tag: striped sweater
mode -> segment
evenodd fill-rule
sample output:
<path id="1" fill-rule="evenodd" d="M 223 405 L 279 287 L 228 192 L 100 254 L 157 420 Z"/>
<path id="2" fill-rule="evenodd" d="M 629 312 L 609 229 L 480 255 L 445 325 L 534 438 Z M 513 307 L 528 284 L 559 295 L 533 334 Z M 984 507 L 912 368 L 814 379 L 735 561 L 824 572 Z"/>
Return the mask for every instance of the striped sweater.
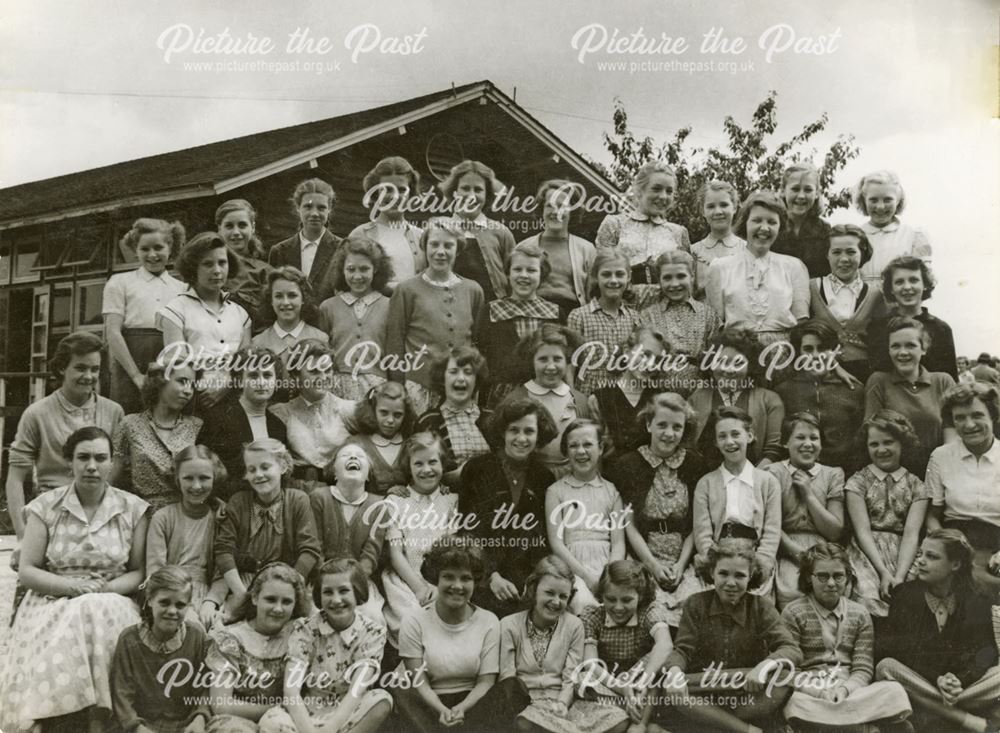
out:
<path id="1" fill-rule="evenodd" d="M 809 596 L 803 596 L 789 603 L 782 612 L 782 617 L 803 654 L 802 668 L 806 670 L 833 666 L 838 660 L 849 668 L 850 675 L 845 684 L 851 692 L 871 683 L 874 669 L 874 637 L 873 624 L 868 611 L 863 605 L 845 598 L 841 599 L 840 609 L 844 612 L 837 631 L 835 648 L 829 649 L 824 641 L 818 604 Z M 843 660 L 849 660 L 849 665 Z"/>

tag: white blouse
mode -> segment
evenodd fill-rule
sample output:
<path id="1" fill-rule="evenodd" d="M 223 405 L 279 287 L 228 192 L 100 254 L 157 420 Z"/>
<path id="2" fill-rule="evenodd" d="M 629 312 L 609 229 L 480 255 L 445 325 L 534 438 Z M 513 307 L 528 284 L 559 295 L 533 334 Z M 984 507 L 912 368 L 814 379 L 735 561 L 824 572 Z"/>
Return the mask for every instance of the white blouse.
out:
<path id="1" fill-rule="evenodd" d="M 747 248 L 736 254 L 715 260 L 710 264 L 705 299 L 722 316 L 726 327 L 750 328 L 759 332 L 787 331 L 801 319 L 808 317 L 810 296 L 808 271 L 802 261 L 794 257 L 770 252 L 762 257 L 754 257 Z"/>
<path id="2" fill-rule="evenodd" d="M 926 261 L 930 259 L 932 252 L 931 245 L 922 231 L 909 226 L 895 218 L 889 224 L 881 228 L 875 226 L 869 221 L 862 224 L 873 250 L 873 257 L 859 269 L 862 277 L 867 283 L 874 283 L 876 287 L 881 288 L 881 274 L 886 265 L 897 256 L 914 256 Z"/>

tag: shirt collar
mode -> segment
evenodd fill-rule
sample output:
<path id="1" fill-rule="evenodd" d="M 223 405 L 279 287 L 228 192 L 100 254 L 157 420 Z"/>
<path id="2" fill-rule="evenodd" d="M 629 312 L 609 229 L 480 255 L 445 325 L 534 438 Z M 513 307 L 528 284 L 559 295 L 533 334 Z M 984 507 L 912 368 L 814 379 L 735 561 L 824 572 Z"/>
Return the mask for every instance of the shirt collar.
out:
<path id="1" fill-rule="evenodd" d="M 403 441 L 403 437 L 401 433 L 398 433 L 391 438 L 386 438 L 379 434 L 375 433 L 370 436 L 370 439 L 373 444 L 379 447 L 386 447 L 390 445 L 402 445 Z"/>
<path id="2" fill-rule="evenodd" d="M 603 486 L 603 482 L 599 474 L 587 481 L 582 481 L 576 478 L 572 474 L 568 474 L 563 477 L 563 481 L 571 487 L 577 489 L 587 487 L 599 487 Z"/>
<path id="3" fill-rule="evenodd" d="M 834 295 L 838 294 L 842 289 L 846 288 L 856 297 L 859 295 L 864 285 L 864 282 L 859 270 L 852 281 L 845 283 L 835 276 L 831 274 L 826 276 L 827 281 L 831 288 Z"/>
<path id="4" fill-rule="evenodd" d="M 444 282 L 437 281 L 432 279 L 428 276 L 427 270 L 424 270 L 421 274 L 421 278 L 429 285 L 436 288 L 445 288 L 454 287 L 461 283 L 461 278 L 454 273 L 451 273 L 448 280 Z"/>
<path id="5" fill-rule="evenodd" d="M 323 234 L 316 240 L 310 240 L 305 237 L 303 232 L 300 228 L 298 235 L 299 234 L 300 249 L 304 249 L 307 245 L 318 245 L 323 238 Z"/>
<path id="6" fill-rule="evenodd" d="M 89 523 L 91 532 L 95 532 L 103 527 L 115 517 L 125 513 L 127 506 L 124 498 L 110 485 L 106 486 L 104 496 L 93 518 L 88 520 L 75 490 L 75 484 L 71 483 L 66 487 L 66 491 L 61 501 L 63 510 L 82 522 Z"/>
<path id="7" fill-rule="evenodd" d="M 551 393 L 561 397 L 564 397 L 570 394 L 570 386 L 564 382 L 555 388 L 547 388 L 540 385 L 535 380 L 531 380 L 524 384 L 526 389 L 529 393 L 538 396 L 543 396 Z"/>
<path id="8" fill-rule="evenodd" d="M 604 627 L 609 628 L 638 627 L 638 613 L 632 615 L 632 616 L 628 621 L 623 624 L 616 624 L 611 617 L 611 615 L 605 612 Z"/>
<path id="9" fill-rule="evenodd" d="M 283 339 L 289 335 L 297 339 L 302 332 L 305 326 L 305 322 L 301 319 L 298 324 L 290 331 L 286 331 L 279 326 L 276 321 L 273 325 L 273 329 L 279 339 Z"/>
<path id="10" fill-rule="evenodd" d="M 995 465 L 1000 464 L 1000 439 L 994 438 L 993 443 L 990 449 L 983 453 L 981 457 L 986 459 L 991 463 Z M 956 444 L 960 459 L 974 458 L 978 457 L 970 451 L 960 439 Z"/>
<path id="11" fill-rule="evenodd" d="M 96 393 L 92 393 L 85 404 L 78 406 L 72 403 L 62 394 L 61 390 L 57 389 L 54 393 L 56 396 L 56 400 L 62 410 L 72 415 L 79 415 L 95 409 L 97 401 Z"/>
<path id="12" fill-rule="evenodd" d="M 712 592 L 708 613 L 709 616 L 717 616 L 721 615 L 728 616 L 735 622 L 741 626 L 746 626 L 746 605 L 748 601 L 748 594 L 745 593 L 736 606 L 731 608 L 723 604 L 719 598 L 717 593 Z"/>
<path id="13" fill-rule="evenodd" d="M 800 470 L 804 471 L 813 478 L 817 477 L 820 471 L 820 464 L 816 463 L 808 470 L 799 468 L 792 465 L 789 459 L 786 459 L 781 462 L 791 475 L 795 473 L 795 472 Z"/>
<path id="14" fill-rule="evenodd" d="M 652 216 L 641 212 L 637 208 L 629 213 L 629 218 L 635 221 L 645 222 L 649 222 L 655 225 L 665 225 L 669 222 L 665 217 L 659 216 Z"/>
<path id="15" fill-rule="evenodd" d="M 215 313 L 211 306 L 204 300 L 200 296 L 193 287 L 189 285 L 186 290 L 181 293 L 181 295 L 189 297 L 199 302 L 202 306 L 204 308 L 210 312 Z M 221 303 L 221 307 L 220 311 L 225 309 L 229 303 L 231 295 L 228 291 L 222 290 L 220 295 Z"/>
<path id="16" fill-rule="evenodd" d="M 671 301 L 661 294 L 659 302 L 663 310 L 665 311 L 671 308 L 675 308 L 686 307 L 693 311 L 697 310 L 694 297 L 690 297 L 684 301 L 677 303 Z"/>
<path id="17" fill-rule="evenodd" d="M 374 291 L 362 297 L 360 297 L 349 292 L 340 293 L 340 297 L 347 306 L 352 306 L 359 300 L 367 306 L 371 304 L 380 297 L 380 293 Z"/>
<path id="18" fill-rule="evenodd" d="M 916 381 L 915 384 L 930 384 L 929 373 L 925 366 L 920 365 Z M 893 382 L 898 384 L 910 381 L 900 375 L 894 370 L 891 373 L 891 378 Z"/>
<path id="19" fill-rule="evenodd" d="M 164 654 L 169 654 L 174 652 L 181 648 L 185 640 L 187 625 L 182 621 L 178 630 L 174 635 L 163 641 L 157 639 L 148 625 L 144 622 L 139 625 L 139 633 L 140 641 L 151 650 L 157 653 Z"/>
<path id="20" fill-rule="evenodd" d="M 678 469 L 683 462 L 686 455 L 686 448 L 677 448 L 672 455 L 667 458 L 663 458 L 655 455 L 647 444 L 638 448 L 639 453 L 654 470 L 664 464 L 674 470 Z"/>
<path id="21" fill-rule="evenodd" d="M 881 469 L 873 464 L 868 467 L 878 480 L 885 481 L 887 476 L 891 475 L 894 481 L 898 483 L 903 479 L 906 474 L 907 469 L 905 467 L 901 466 L 890 474 Z"/>
<path id="22" fill-rule="evenodd" d="M 339 489 L 336 485 L 331 485 L 329 488 L 331 496 L 339 502 L 343 504 L 354 506 L 361 506 L 368 498 L 368 493 L 363 491 L 359 498 L 352 500 L 348 500 Z"/>
<path id="23" fill-rule="evenodd" d="M 752 488 L 754 484 L 754 468 L 748 459 L 739 475 L 733 475 L 726 469 L 724 463 L 720 468 L 724 485 L 728 485 L 732 479 L 738 479 Z"/>
<path id="24" fill-rule="evenodd" d="M 473 420 L 478 419 L 480 412 L 478 405 L 474 402 L 470 402 L 466 407 L 459 409 L 454 408 L 446 402 L 441 402 L 440 409 L 443 417 L 454 417 L 464 414 L 470 416 Z"/>
<path id="25" fill-rule="evenodd" d="M 336 634 L 340 636 L 345 645 L 349 647 L 354 644 L 364 631 L 364 622 L 361 614 L 355 611 L 353 622 L 346 628 L 338 631 L 332 627 L 326 617 L 322 612 L 318 614 L 319 619 L 318 630 L 320 635 L 326 637 Z"/>
<path id="26" fill-rule="evenodd" d="M 145 282 L 149 282 L 160 279 L 167 274 L 165 269 L 158 274 L 150 273 L 145 267 L 141 266 L 135 271 L 137 276 Z"/>
<path id="27" fill-rule="evenodd" d="M 807 596 L 815 611 L 819 614 L 821 618 L 827 619 L 833 615 L 838 621 L 842 621 L 845 617 L 846 613 L 846 600 L 842 595 L 837 604 L 833 609 L 829 609 L 817 602 L 812 594 L 808 594 Z"/>
<path id="28" fill-rule="evenodd" d="M 721 240 L 713 235 L 710 232 L 706 238 L 707 243 L 704 248 L 707 249 L 712 249 L 718 246 L 720 242 L 725 248 L 734 248 L 740 245 L 744 241 L 731 232 L 721 239 Z"/>
<path id="29" fill-rule="evenodd" d="M 900 220 L 895 216 L 888 224 L 883 227 L 879 227 L 871 223 L 870 220 L 864 222 L 863 227 L 867 234 L 872 234 L 881 232 L 888 233 L 894 232 L 898 230 L 901 224 Z"/>

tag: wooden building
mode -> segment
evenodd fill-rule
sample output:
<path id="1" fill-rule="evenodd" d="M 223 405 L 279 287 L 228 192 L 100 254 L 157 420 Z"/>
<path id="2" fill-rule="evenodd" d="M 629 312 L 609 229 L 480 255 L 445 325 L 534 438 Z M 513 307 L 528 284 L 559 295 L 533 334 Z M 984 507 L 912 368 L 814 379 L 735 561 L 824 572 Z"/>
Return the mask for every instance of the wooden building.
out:
<path id="1" fill-rule="evenodd" d="M 258 210 L 257 233 L 267 247 L 295 232 L 298 222 L 289 199 L 297 182 L 315 176 L 330 182 L 339 196 L 329 228 L 342 237 L 369 216 L 362 203 L 362 178 L 381 157 L 403 155 L 415 166 L 428 186 L 439 181 L 453 164 L 470 157 L 492 166 L 502 182 L 520 198 L 534 194 L 541 180 L 562 177 L 583 184 L 590 199 L 608 204 L 619 195 L 611 182 L 488 80 L 368 110 L 33 182 L 0 190 L 0 375 L 0 405 L 4 410 L 3 443 L 11 441 L 16 419 L 27 404 L 45 394 L 45 380 L 13 377 L 12 373 L 43 372 L 56 341 L 76 329 L 102 331 L 102 287 L 111 273 L 135 267 L 117 244 L 136 218 L 148 216 L 183 222 L 189 236 L 214 228 L 214 209 L 227 198 L 247 198 Z M 497 214 L 520 239 L 539 231 L 540 210 Z M 605 212 L 577 212 L 570 223 L 573 232 L 592 239 Z M 416 223 L 427 217 L 419 214 L 407 216 Z"/>

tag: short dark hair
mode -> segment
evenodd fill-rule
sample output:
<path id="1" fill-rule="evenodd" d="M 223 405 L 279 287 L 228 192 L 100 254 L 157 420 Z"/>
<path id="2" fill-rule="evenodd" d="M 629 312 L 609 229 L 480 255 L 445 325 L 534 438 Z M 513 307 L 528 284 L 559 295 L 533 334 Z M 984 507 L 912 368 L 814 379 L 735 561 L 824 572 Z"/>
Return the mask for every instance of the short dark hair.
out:
<path id="1" fill-rule="evenodd" d="M 604 426 L 597 421 L 585 418 L 577 418 L 570 422 L 564 430 L 560 439 L 560 451 L 563 456 L 567 456 L 568 446 L 568 436 L 574 431 L 585 428 L 593 428 L 596 434 L 599 444 L 603 449 L 606 445 L 606 438 Z"/>
<path id="2" fill-rule="evenodd" d="M 299 269 L 289 265 L 285 265 L 272 270 L 267 274 L 267 278 L 258 309 L 260 322 L 266 324 L 273 324 L 277 318 L 272 302 L 274 284 L 279 280 L 283 280 L 293 283 L 299 288 L 302 298 L 300 316 L 303 321 L 314 324 L 318 319 L 318 313 L 311 284 L 307 276 Z"/>
<path id="3" fill-rule="evenodd" d="M 221 248 L 226 251 L 228 263 L 228 278 L 231 279 L 243 273 L 243 266 L 239 256 L 227 247 L 223 238 L 216 232 L 202 232 L 191 239 L 182 247 L 176 262 L 176 270 L 181 280 L 192 287 L 196 286 L 198 267 L 201 261 L 208 252 Z"/>
<path id="4" fill-rule="evenodd" d="M 922 300 L 928 300 L 931 296 L 936 285 L 936 281 L 927 262 L 917 257 L 907 255 L 894 258 L 888 263 L 882 271 L 882 292 L 886 302 L 890 304 L 895 303 L 895 299 L 892 293 L 892 280 L 894 271 L 898 269 L 909 270 L 915 270 L 920 271 L 924 287 L 922 294 Z"/>
<path id="5" fill-rule="evenodd" d="M 445 462 L 447 453 L 443 440 L 436 432 L 422 431 L 411 435 L 404 443 L 400 456 L 401 470 L 405 481 L 409 484 L 413 479 L 412 471 L 410 467 L 410 460 L 413 454 L 421 450 L 436 450 L 442 466 Z"/>
<path id="6" fill-rule="evenodd" d="M 788 442 L 794 429 L 796 424 L 803 423 L 821 432 L 820 418 L 811 412 L 805 411 L 799 411 L 786 416 L 781 425 L 781 441 L 783 444 Z"/>
<path id="7" fill-rule="evenodd" d="M 915 451 L 919 444 L 919 438 L 910 420 L 902 414 L 894 410 L 884 409 L 877 412 L 863 422 L 859 434 L 862 446 L 867 446 L 869 430 L 873 428 L 889 434 L 901 443 L 904 459 L 908 452 Z"/>
<path id="8" fill-rule="evenodd" d="M 382 291 L 394 275 L 392 262 L 380 243 L 370 238 L 362 236 L 354 236 L 346 239 L 341 243 L 334 254 L 331 264 L 335 289 L 339 292 L 350 292 L 350 288 L 344 273 L 344 268 L 347 256 L 352 253 L 366 258 L 372 263 L 372 282 L 371 286 L 373 291 Z"/>
<path id="9" fill-rule="evenodd" d="M 485 567 L 482 550 L 473 538 L 463 535 L 447 535 L 436 540 L 424 558 L 421 568 L 421 574 L 429 582 L 437 584 L 441 571 L 448 569 L 458 569 L 470 571 L 478 585 L 485 576 Z"/>
<path id="10" fill-rule="evenodd" d="M 476 382 L 475 387 L 477 392 L 483 389 L 489 378 L 488 367 L 485 357 L 475 347 L 467 345 L 452 348 L 439 353 L 430 365 L 430 377 L 432 390 L 443 396 L 445 392 L 445 375 L 450 361 L 454 360 L 458 367 L 472 366 Z"/>
<path id="11" fill-rule="evenodd" d="M 819 340 L 821 350 L 833 350 L 839 345 L 839 338 L 837 332 L 826 323 L 818 319 L 814 318 L 796 324 L 790 331 L 789 340 L 797 356 L 800 351 L 802 339 L 807 335 L 815 336 Z"/>
<path id="12" fill-rule="evenodd" d="M 106 431 L 101 428 L 94 426 L 86 426 L 75 431 L 67 438 L 62 448 L 62 456 L 68 462 L 72 462 L 75 449 L 78 444 L 82 442 L 102 439 L 106 440 L 109 446 L 109 455 L 113 457 L 114 453 L 114 446 L 111 438 Z"/>
<path id="13" fill-rule="evenodd" d="M 638 592 L 638 608 L 643 609 L 655 600 L 655 583 L 649 570 L 639 562 L 631 559 L 623 559 L 608 563 L 604 568 L 600 576 L 596 590 L 596 598 L 603 603 L 603 596 L 610 584 L 631 588 Z"/>
<path id="14" fill-rule="evenodd" d="M 1000 398 L 997 387 L 985 382 L 972 382 L 970 383 L 958 383 L 947 389 L 942 398 L 941 414 L 944 427 L 954 427 L 953 414 L 953 409 L 958 406 L 970 406 L 975 398 L 983 402 L 993 423 L 995 431 L 1000 425 Z"/>
<path id="15" fill-rule="evenodd" d="M 537 589 L 540 582 L 544 577 L 549 576 L 566 581 L 570 584 L 570 601 L 576 593 L 574 573 L 562 559 L 555 555 L 548 555 L 537 562 L 531 574 L 526 579 L 521 599 L 524 607 L 530 611 L 533 607 L 536 599 Z"/>
<path id="16" fill-rule="evenodd" d="M 860 252 L 860 265 L 863 265 L 872 259 L 873 253 L 873 248 L 866 234 L 862 228 L 852 224 L 838 224 L 831 227 L 829 233 L 828 238 L 827 255 L 829 252 L 829 247 L 834 237 L 843 236 L 848 236 L 855 237 L 858 241 L 858 245 Z"/>
<path id="17" fill-rule="evenodd" d="M 712 545 L 696 565 L 696 570 L 701 579 L 710 585 L 714 583 L 713 577 L 715 568 L 720 560 L 730 558 L 743 558 L 749 562 L 750 574 L 748 585 L 748 590 L 759 587 L 762 583 L 763 579 L 752 541 L 746 539 L 732 538 L 726 538 L 720 540 Z"/>
<path id="18" fill-rule="evenodd" d="M 822 561 L 836 561 L 841 562 L 848 577 L 849 583 L 853 584 L 856 580 L 856 575 L 845 548 L 838 544 L 825 542 L 820 542 L 807 549 L 800 557 L 798 581 L 798 588 L 801 593 L 809 596 L 812 592 L 812 578 L 817 562 Z"/>
<path id="19" fill-rule="evenodd" d="M 378 426 L 376 410 L 379 399 L 397 399 L 403 401 L 404 416 L 400 430 L 400 434 L 405 438 L 409 436 L 418 417 L 411 401 L 403 385 L 397 382 L 387 381 L 369 389 L 365 396 L 355 404 L 354 419 L 358 434 L 377 434 Z"/>
<path id="20" fill-rule="evenodd" d="M 741 421 L 748 432 L 753 431 L 753 419 L 748 412 L 737 406 L 726 406 L 724 405 L 717 408 L 713 411 L 714 425 L 723 419 L 735 419 Z"/>
<path id="21" fill-rule="evenodd" d="M 528 415 L 535 415 L 537 422 L 537 447 L 545 446 L 559 435 L 558 429 L 548 410 L 535 400 L 525 397 L 508 396 L 499 403 L 493 413 L 488 424 L 488 440 L 493 448 L 499 450 L 503 448 L 506 431 L 509 425 Z"/>
<path id="22" fill-rule="evenodd" d="M 313 602 L 318 609 L 322 609 L 322 578 L 327 575 L 349 573 L 350 583 L 354 592 L 356 605 L 363 605 L 369 600 L 368 580 L 359 561 L 352 557 L 338 557 L 326 561 L 317 569 L 312 590 Z"/>
<path id="23" fill-rule="evenodd" d="M 776 193 L 766 190 L 759 190 L 751 193 L 742 203 L 737 213 L 733 229 L 734 233 L 743 238 L 747 239 L 747 231 L 746 226 L 750 211 L 755 206 L 760 206 L 776 214 L 779 219 L 779 233 L 786 228 L 787 216 L 787 210 L 785 204 Z"/>
<path id="24" fill-rule="evenodd" d="M 93 333 L 85 331 L 76 331 L 62 338 L 58 343 L 52 356 L 49 361 L 49 368 L 55 379 L 62 380 L 73 356 L 83 356 L 97 352 L 102 352 L 105 344 L 102 339 Z"/>

